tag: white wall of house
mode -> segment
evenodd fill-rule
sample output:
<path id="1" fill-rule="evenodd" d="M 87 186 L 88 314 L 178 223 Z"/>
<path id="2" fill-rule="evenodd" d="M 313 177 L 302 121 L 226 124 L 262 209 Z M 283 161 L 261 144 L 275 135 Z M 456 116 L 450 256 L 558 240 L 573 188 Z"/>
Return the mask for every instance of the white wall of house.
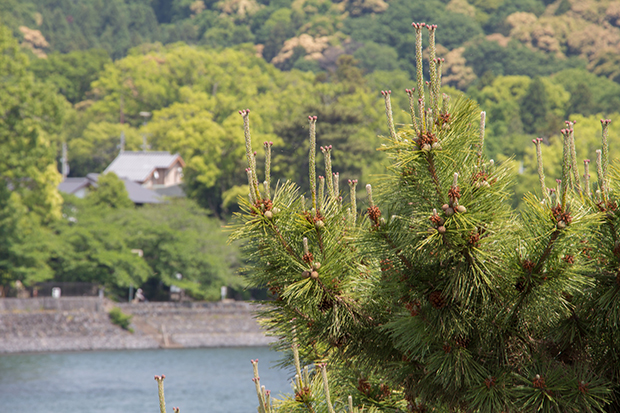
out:
<path id="1" fill-rule="evenodd" d="M 147 180 L 142 183 L 142 186 L 151 189 L 151 188 L 166 187 L 181 184 L 183 176 L 181 162 L 177 160 L 171 167 L 167 168 L 159 168 L 155 170 Z"/>

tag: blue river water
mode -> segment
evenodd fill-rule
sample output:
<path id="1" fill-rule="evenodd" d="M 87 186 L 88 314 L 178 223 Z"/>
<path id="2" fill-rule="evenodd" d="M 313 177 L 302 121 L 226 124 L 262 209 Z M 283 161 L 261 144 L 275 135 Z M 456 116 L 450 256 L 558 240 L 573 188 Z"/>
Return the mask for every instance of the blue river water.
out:
<path id="1" fill-rule="evenodd" d="M 181 413 L 256 413 L 257 401 L 250 360 L 258 358 L 261 383 L 275 395 L 291 392 L 290 379 L 291 372 L 273 366 L 282 356 L 266 347 L 182 349 L 32 354 L 0 355 L 0 412 L 17 413 L 159 413 L 157 386 L 154 375 L 167 375 L 164 382 L 167 410 L 172 413 L 172 407 L 179 407 Z"/>

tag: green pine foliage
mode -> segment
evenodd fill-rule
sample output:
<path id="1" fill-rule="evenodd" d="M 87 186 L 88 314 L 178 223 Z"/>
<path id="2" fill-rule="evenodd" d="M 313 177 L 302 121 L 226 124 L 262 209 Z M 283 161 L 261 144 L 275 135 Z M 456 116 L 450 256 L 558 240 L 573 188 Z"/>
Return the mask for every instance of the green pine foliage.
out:
<path id="1" fill-rule="evenodd" d="M 417 88 L 408 92 L 412 122 L 396 129 L 392 116 L 391 91 L 383 91 L 389 132 L 380 148 L 390 165 L 374 186 L 367 185 L 367 203 L 358 210 L 355 180 L 351 180 L 349 201 L 345 203 L 331 164 L 332 146 L 321 146 L 326 170 L 316 173 L 317 117 L 309 116 L 309 190 L 303 193 L 294 182 L 271 183 L 271 144 L 265 144 L 265 181 L 261 184 L 251 140 L 249 110 L 240 111 L 244 124 L 249 195 L 240 201 L 241 211 L 231 239 L 242 241 L 250 264 L 246 270 L 252 286 L 269 288 L 273 299 L 263 304 L 262 322 L 279 340 L 275 348 L 294 353 L 285 362 L 295 364 L 294 395 L 271 403 L 269 394 L 260 386 L 256 364 L 255 375 L 260 413 L 298 411 L 319 412 L 354 411 L 352 405 L 386 411 L 429 412 L 617 412 L 620 408 L 620 328 L 620 252 L 619 168 L 609 163 L 608 120 L 602 120 L 602 150 L 597 151 L 596 181 L 578 170 L 573 121 L 562 130 L 562 160 L 557 187 L 546 188 L 541 139 L 534 139 L 541 190 L 530 189 L 518 214 L 511 207 L 510 197 L 515 175 L 510 162 L 499 165 L 484 156 L 485 114 L 471 99 L 440 94 L 442 59 L 435 59 L 435 27 L 415 23 Z M 422 32 L 429 28 L 430 81 L 426 88 L 422 74 Z M 313 365 L 308 373 L 301 371 L 301 363 Z"/>

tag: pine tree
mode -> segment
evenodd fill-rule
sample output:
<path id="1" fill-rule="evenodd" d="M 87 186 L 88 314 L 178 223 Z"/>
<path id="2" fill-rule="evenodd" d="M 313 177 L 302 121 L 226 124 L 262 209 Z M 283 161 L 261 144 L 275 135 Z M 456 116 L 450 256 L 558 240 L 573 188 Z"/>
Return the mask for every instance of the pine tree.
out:
<path id="1" fill-rule="evenodd" d="M 417 87 L 408 92 L 412 122 L 398 129 L 394 125 L 389 91 L 383 91 L 389 135 L 380 149 L 390 158 L 390 166 L 375 186 L 367 185 L 367 203 L 360 214 L 356 203 L 356 180 L 350 180 L 350 202 L 345 203 L 331 164 L 332 146 L 322 146 L 325 175 L 316 177 L 316 117 L 310 115 L 309 193 L 301 194 L 293 182 L 278 183 L 273 190 L 270 176 L 271 143 L 265 143 L 265 182 L 260 184 L 251 140 L 249 110 L 241 111 L 245 131 L 249 198 L 243 201 L 232 239 L 242 240 L 249 260 L 248 272 L 252 286 L 267 287 L 274 298 L 263 305 L 262 321 L 279 340 L 275 347 L 293 354 L 289 361 L 295 365 L 294 395 L 271 405 L 270 396 L 259 383 L 257 365 L 254 374 L 261 411 L 354 411 L 353 404 L 383 411 L 442 412 L 620 412 L 620 248 L 617 170 L 608 165 L 607 120 L 603 120 L 602 148 L 597 157 L 597 185 L 591 185 L 587 160 L 583 178 L 578 171 L 572 121 L 562 131 L 564 151 L 562 175 L 555 189 L 546 187 L 542 157 L 542 139 L 535 139 L 541 190 L 526 195 L 524 208 L 518 213 L 510 208 L 511 170 L 483 157 L 485 114 L 466 96 L 453 99 L 440 93 L 442 59 L 435 57 L 435 26 L 415 23 Z M 422 78 L 422 32 L 429 29 L 429 83 Z M 302 371 L 301 364 L 313 364 L 316 368 Z"/>
<path id="2" fill-rule="evenodd" d="M 534 134 L 544 129 L 548 111 L 549 111 L 549 106 L 545 87 L 541 79 L 538 77 L 533 79 L 528 88 L 526 93 L 521 100 L 520 105 L 520 114 L 524 127 L 524 131 L 527 133 Z"/>
<path id="3" fill-rule="evenodd" d="M 593 110 L 593 97 L 590 88 L 583 82 L 576 85 L 574 91 L 572 91 L 570 99 L 568 103 L 568 108 L 565 114 L 570 115 L 578 113 L 588 116 L 592 114 Z"/>

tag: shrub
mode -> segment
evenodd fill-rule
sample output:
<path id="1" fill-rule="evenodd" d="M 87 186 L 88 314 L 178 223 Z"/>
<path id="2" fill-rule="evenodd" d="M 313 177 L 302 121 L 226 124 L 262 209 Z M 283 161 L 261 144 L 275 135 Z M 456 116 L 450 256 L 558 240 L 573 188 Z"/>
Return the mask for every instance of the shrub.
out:
<path id="1" fill-rule="evenodd" d="M 116 307 L 110 310 L 109 315 L 108 313 L 110 319 L 113 324 L 117 325 L 123 329 L 133 333 L 133 329 L 129 327 L 133 316 L 132 315 L 123 313 L 120 308 Z"/>

